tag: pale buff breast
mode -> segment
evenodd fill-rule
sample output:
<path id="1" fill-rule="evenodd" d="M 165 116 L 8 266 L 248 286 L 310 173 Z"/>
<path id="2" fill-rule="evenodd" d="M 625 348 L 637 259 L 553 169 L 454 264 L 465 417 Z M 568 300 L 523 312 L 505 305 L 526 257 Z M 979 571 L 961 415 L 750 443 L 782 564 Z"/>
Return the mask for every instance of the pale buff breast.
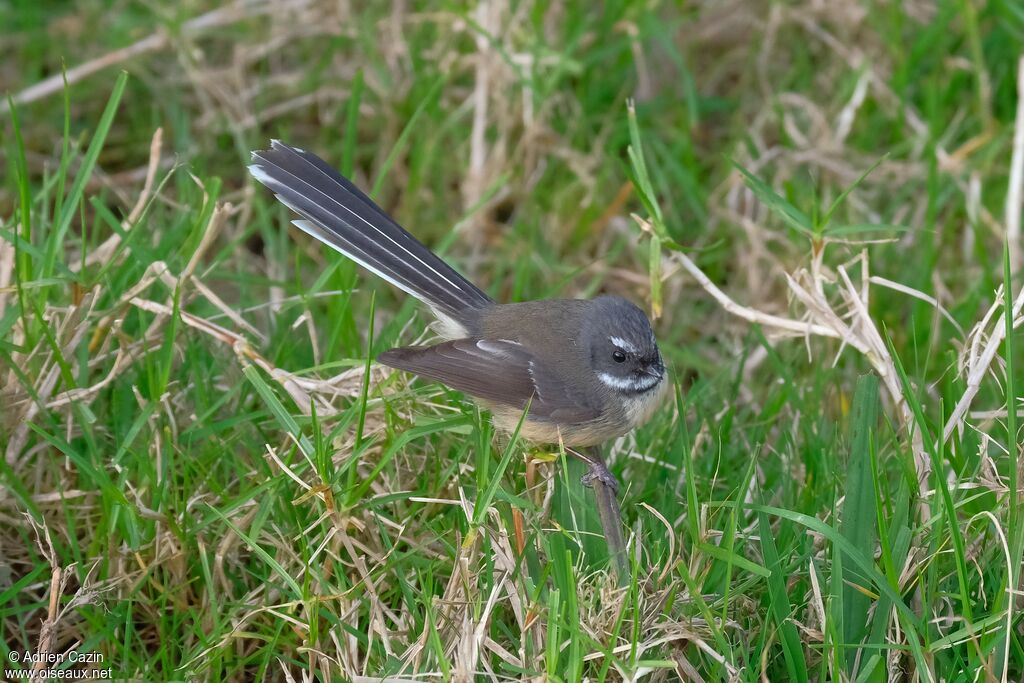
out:
<path id="1" fill-rule="evenodd" d="M 638 397 L 627 400 L 624 404 L 626 414 L 633 428 L 641 426 L 648 421 L 663 402 L 670 384 L 666 376 L 656 388 Z"/>
<path id="2" fill-rule="evenodd" d="M 638 397 L 627 399 L 623 405 L 628 426 L 625 430 L 620 423 L 601 419 L 580 423 L 558 425 L 550 421 L 530 419 L 528 415 L 519 430 L 519 434 L 524 440 L 537 444 L 558 444 L 561 440 L 566 446 L 583 447 L 598 445 L 619 437 L 630 430 L 646 423 L 664 400 L 669 385 L 669 381 L 663 381 L 657 388 Z M 481 401 L 484 406 L 492 411 L 493 423 L 497 429 L 507 433 L 514 432 L 522 417 L 522 412 L 501 406 L 488 405 Z"/>

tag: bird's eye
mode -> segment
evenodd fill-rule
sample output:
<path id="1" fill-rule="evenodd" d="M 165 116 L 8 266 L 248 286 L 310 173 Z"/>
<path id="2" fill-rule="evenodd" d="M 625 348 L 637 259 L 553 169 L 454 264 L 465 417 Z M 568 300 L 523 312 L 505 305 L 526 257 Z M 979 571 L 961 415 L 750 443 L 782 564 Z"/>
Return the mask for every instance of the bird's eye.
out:
<path id="1" fill-rule="evenodd" d="M 617 349 L 613 352 L 612 357 L 615 362 L 620 363 L 625 362 L 626 358 L 626 354 L 622 351 Z"/>

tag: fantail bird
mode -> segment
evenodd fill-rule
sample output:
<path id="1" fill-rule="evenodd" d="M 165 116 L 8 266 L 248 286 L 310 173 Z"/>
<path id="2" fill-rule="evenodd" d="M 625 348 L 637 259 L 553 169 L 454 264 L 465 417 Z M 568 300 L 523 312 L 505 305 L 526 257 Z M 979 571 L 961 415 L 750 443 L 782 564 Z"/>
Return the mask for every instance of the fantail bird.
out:
<path id="1" fill-rule="evenodd" d="M 433 345 L 396 348 L 381 353 L 377 360 L 385 365 L 431 379 L 468 394 L 492 412 L 496 427 L 512 432 L 529 406 L 519 434 L 526 440 L 541 443 L 563 443 L 569 447 L 594 446 L 624 434 L 649 420 L 667 389 L 665 369 L 650 322 L 641 309 L 619 296 L 602 296 L 592 299 L 554 299 L 499 305 L 401 227 L 357 187 L 316 155 L 274 140 L 270 150 L 253 152 L 249 169 L 254 178 L 274 192 L 279 200 L 302 217 L 293 224 L 429 306 L 440 323 L 438 331 L 447 341 Z"/>

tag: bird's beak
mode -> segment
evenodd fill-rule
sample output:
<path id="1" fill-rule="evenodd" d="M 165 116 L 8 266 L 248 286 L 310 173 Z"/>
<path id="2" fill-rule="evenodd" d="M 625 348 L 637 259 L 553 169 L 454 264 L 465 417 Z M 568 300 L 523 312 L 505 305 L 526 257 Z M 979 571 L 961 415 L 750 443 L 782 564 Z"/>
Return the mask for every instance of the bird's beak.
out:
<path id="1" fill-rule="evenodd" d="M 663 377 L 665 372 L 664 364 L 659 360 L 644 367 L 645 374 L 659 379 Z"/>

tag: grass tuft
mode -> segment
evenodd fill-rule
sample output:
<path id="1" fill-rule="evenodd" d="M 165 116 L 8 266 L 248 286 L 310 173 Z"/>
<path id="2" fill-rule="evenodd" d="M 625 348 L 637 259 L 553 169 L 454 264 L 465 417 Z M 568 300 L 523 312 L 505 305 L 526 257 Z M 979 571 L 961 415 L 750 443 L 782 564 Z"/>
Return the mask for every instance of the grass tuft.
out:
<path id="1" fill-rule="evenodd" d="M 377 3 L 355 10 L 326 0 L 221 5 L 201 0 L 170 14 L 155 4 L 81 1 L 60 6 L 0 3 L 3 174 L 0 187 L 0 658 L 15 676 L 11 653 L 98 652 L 98 667 L 135 680 L 814 680 L 1020 680 L 1024 673 L 1018 594 L 1024 547 L 1020 462 L 1022 275 L 1019 269 L 1020 149 L 1019 55 L 1024 17 L 1011 3 L 609 3 L 597 14 L 589 3 Z M 608 446 L 608 465 L 621 482 L 632 574 L 619 586 L 578 462 L 495 435 L 486 415 L 454 392 L 380 368 L 372 359 L 386 348 L 429 340 L 428 316 L 387 286 L 289 229 L 289 212 L 249 180 L 244 164 L 274 137 L 326 157 L 499 301 L 619 293 L 653 313 L 674 397 L 645 427 Z"/>

